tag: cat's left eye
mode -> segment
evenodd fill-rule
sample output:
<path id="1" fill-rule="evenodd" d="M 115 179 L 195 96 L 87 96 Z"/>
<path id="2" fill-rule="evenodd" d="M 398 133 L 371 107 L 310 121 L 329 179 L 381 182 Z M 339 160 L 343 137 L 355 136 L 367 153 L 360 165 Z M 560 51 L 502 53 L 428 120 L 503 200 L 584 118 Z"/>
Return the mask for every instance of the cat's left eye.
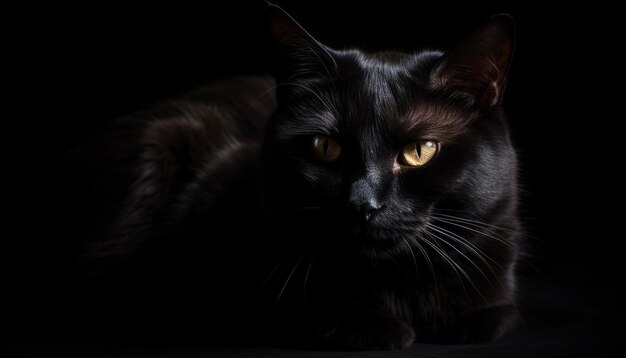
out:
<path id="1" fill-rule="evenodd" d="M 414 167 L 421 167 L 425 165 L 433 159 L 437 153 L 439 149 L 439 143 L 435 141 L 431 140 L 424 140 L 422 141 L 414 142 L 407 145 L 403 148 L 402 155 L 402 160 L 403 164 Z"/>
<path id="2" fill-rule="evenodd" d="M 314 153 L 319 160 L 326 162 L 330 162 L 334 161 L 340 157 L 341 151 L 341 146 L 333 139 L 327 136 L 321 135 L 317 135 L 312 138 L 312 148 Z"/>

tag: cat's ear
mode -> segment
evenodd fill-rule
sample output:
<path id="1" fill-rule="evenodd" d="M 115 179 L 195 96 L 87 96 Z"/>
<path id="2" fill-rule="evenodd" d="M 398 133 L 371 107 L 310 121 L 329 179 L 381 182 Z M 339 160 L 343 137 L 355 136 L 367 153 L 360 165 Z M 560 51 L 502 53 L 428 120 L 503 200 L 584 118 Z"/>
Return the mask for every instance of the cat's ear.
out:
<path id="1" fill-rule="evenodd" d="M 288 14 L 280 7 L 269 2 L 266 2 L 267 10 L 269 17 L 271 36 L 276 49 L 277 60 L 275 72 L 279 82 L 290 81 L 295 79 L 311 77 L 332 76 L 331 73 L 335 67 L 335 63 L 329 49 L 314 38 Z"/>
<path id="2" fill-rule="evenodd" d="M 508 15 L 496 15 L 488 20 L 482 27 L 472 33 L 461 43 L 444 54 L 435 67 L 431 75 L 432 84 L 434 88 L 454 92 L 468 99 L 472 105 L 481 108 L 494 106 L 501 100 L 505 87 L 514 48 L 515 36 L 515 25 L 512 17 Z"/>

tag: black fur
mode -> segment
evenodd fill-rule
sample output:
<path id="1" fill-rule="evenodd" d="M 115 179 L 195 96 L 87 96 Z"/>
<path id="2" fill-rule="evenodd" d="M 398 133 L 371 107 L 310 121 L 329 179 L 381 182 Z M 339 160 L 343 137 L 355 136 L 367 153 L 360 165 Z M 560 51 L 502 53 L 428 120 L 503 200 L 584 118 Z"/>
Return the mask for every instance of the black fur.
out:
<path id="1" fill-rule="evenodd" d="M 515 264 L 518 253 L 515 155 L 500 104 L 513 47 L 513 24 L 507 16 L 495 17 L 451 51 L 409 54 L 390 52 L 369 54 L 356 50 L 337 51 L 320 44 L 278 7 L 269 6 L 271 30 L 277 53 L 275 78 L 239 78 L 217 84 L 149 111 L 118 120 L 106 133 L 75 151 L 65 170 L 67 192 L 76 193 L 75 208 L 66 227 L 83 226 L 66 234 L 78 254 L 70 287 L 52 304 L 80 324 L 102 335 L 128 337 L 174 334 L 222 343 L 228 336 L 238 343 L 243 339 L 338 349 L 400 349 L 418 342 L 474 342 L 495 339 L 506 331 L 515 314 Z M 424 138 L 442 143 L 439 154 L 422 169 L 403 165 L 397 161 L 404 145 Z M 311 137 L 322 134 L 334 138 L 343 148 L 338 162 L 320 162 L 311 151 Z"/>

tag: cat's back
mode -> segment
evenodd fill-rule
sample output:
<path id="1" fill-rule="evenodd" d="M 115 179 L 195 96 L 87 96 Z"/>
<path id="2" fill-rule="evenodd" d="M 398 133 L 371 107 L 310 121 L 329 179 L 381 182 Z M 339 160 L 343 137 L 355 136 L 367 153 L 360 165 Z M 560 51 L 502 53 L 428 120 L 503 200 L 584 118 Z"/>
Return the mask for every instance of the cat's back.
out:
<path id="1" fill-rule="evenodd" d="M 112 322 L 130 312 L 140 321 L 159 309 L 157 295 L 164 302 L 181 297 L 200 297 L 194 280 L 207 272 L 221 263 L 222 250 L 229 245 L 220 233 L 229 232 L 232 236 L 242 223 L 233 221 L 241 216 L 242 208 L 253 207 L 258 189 L 258 171 L 266 123 L 275 108 L 274 79 L 270 77 L 239 77 L 214 83 L 179 97 L 111 121 L 77 146 L 67 155 L 54 180 L 50 182 L 42 218 L 54 240 L 45 240 L 31 256 L 32 264 L 47 269 L 32 280 L 36 291 L 31 294 L 46 313 L 91 311 L 90 315 L 77 314 L 67 319 L 86 324 L 93 322 Z M 109 307 L 94 312 L 88 307 Z"/>
<path id="2" fill-rule="evenodd" d="M 246 77 L 237 77 L 220 81 L 200 88 L 181 97 L 167 101 L 159 106 L 140 113 L 133 119 L 145 122 L 147 126 L 143 129 L 150 135 L 152 129 L 158 135 L 169 136 L 177 140 L 177 135 L 188 136 L 205 136 L 207 140 L 207 149 L 219 149 L 219 144 L 231 140 L 259 140 L 262 133 L 267 119 L 275 108 L 274 88 L 275 82 L 272 77 L 250 76 Z"/>
<path id="3" fill-rule="evenodd" d="M 235 200 L 234 196 L 252 188 L 255 164 L 258 160 L 266 122 L 275 108 L 274 79 L 270 77 L 250 76 L 223 80 L 147 109 L 115 120 L 73 151 L 62 173 L 65 190 L 62 195 L 73 198 L 69 205 L 72 213 L 65 217 L 82 218 L 66 224 L 73 226 L 78 222 L 82 223 L 80 228 L 73 227 L 77 240 L 86 244 L 88 255 L 105 256 L 134 252 L 155 236 L 163 236 L 165 231 L 176 232 L 201 209 L 205 212 L 213 208 L 198 208 L 209 203 L 216 207 Z"/>
<path id="4" fill-rule="evenodd" d="M 202 121 L 207 128 L 216 129 L 221 128 L 232 131 L 233 135 L 241 134 L 245 136 L 257 136 L 263 128 L 266 121 L 276 107 L 274 92 L 275 86 L 275 81 L 273 77 L 265 76 L 242 76 L 223 80 L 207 85 L 177 99 L 166 102 L 165 106 L 171 106 L 177 108 L 190 117 Z"/>

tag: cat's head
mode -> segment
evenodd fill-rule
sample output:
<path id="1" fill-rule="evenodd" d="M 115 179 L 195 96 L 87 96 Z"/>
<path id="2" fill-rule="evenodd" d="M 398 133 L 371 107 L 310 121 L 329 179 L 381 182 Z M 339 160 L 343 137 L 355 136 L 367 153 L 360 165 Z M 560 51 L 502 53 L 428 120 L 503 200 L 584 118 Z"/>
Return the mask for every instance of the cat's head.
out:
<path id="1" fill-rule="evenodd" d="M 434 215 L 450 210 L 466 212 L 472 217 L 481 217 L 497 211 L 510 211 L 515 194 L 515 156 L 499 106 L 505 86 L 514 45 L 512 18 L 505 16 L 495 16 L 457 46 L 446 52 L 397 53 L 393 52 L 365 53 L 358 50 L 334 50 L 317 41 L 280 8 L 270 6 L 272 35 L 277 49 L 276 89 L 278 108 L 269 125 L 265 147 L 271 200 L 284 209 L 319 209 L 322 214 L 315 226 L 332 233 L 332 240 L 345 240 L 378 251 L 392 248 L 425 232 Z"/>

